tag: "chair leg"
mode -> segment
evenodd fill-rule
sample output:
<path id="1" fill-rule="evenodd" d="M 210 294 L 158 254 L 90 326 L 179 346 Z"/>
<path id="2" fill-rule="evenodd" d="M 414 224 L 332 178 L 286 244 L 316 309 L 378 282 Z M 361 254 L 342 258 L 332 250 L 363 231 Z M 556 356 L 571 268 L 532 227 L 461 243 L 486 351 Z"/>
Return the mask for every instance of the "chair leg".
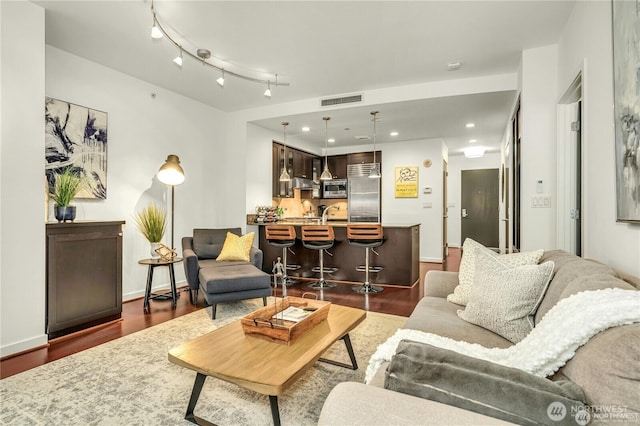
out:
<path id="1" fill-rule="evenodd" d="M 326 282 L 324 278 L 324 251 L 322 248 L 319 252 L 320 274 L 319 280 L 309 285 L 310 288 L 318 289 L 331 288 L 338 286 L 337 284 L 331 283 Z"/>
<path id="2" fill-rule="evenodd" d="M 371 286 L 369 279 L 369 268 L 370 248 L 366 246 L 365 251 L 365 280 L 362 286 L 356 286 L 352 287 L 352 290 L 361 293 L 379 293 L 383 291 L 383 288 L 378 286 Z"/>
<path id="3" fill-rule="evenodd" d="M 263 297 L 262 300 L 263 298 L 263 306 L 267 306 L 267 297 Z"/>
<path id="4" fill-rule="evenodd" d="M 215 320 L 216 316 L 216 307 L 217 305 L 215 304 L 210 305 L 212 306 L 212 312 L 211 316 L 212 320 Z"/>

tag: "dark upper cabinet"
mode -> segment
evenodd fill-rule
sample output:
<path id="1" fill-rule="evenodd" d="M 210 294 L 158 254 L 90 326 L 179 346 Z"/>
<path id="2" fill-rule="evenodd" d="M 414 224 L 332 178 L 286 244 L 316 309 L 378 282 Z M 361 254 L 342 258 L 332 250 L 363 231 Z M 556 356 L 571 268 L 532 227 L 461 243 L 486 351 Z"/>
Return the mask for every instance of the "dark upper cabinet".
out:
<path id="1" fill-rule="evenodd" d="M 313 155 L 302 151 L 296 150 L 292 150 L 293 162 L 293 173 L 292 177 L 300 177 L 310 179 L 312 179 L 312 167 Z"/>
<path id="2" fill-rule="evenodd" d="M 272 145 L 272 185 L 273 191 L 272 196 L 277 198 L 290 197 L 294 196 L 291 182 L 281 182 L 279 179 L 281 173 L 284 166 L 284 149 L 283 145 L 274 142 Z M 292 150 L 287 147 L 287 170 L 292 178 L 293 176 L 293 158 L 294 158 Z"/>
<path id="3" fill-rule="evenodd" d="M 334 179 L 347 179 L 347 155 L 335 155 L 333 156 L 328 156 L 327 160 L 329 169 Z"/>
<path id="4" fill-rule="evenodd" d="M 368 152 L 352 153 L 347 155 L 347 164 L 351 165 L 352 164 L 356 164 L 373 163 L 374 161 L 373 150 Z M 376 151 L 375 160 L 376 163 L 381 163 L 381 151 Z"/>

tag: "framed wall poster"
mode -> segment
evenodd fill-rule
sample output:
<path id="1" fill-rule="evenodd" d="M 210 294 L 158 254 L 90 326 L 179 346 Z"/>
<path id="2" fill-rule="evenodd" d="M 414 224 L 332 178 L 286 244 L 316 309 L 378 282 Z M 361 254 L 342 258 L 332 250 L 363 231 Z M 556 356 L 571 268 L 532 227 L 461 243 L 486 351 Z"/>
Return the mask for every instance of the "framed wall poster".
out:
<path id="1" fill-rule="evenodd" d="M 404 166 L 402 167 L 395 167 L 395 198 L 418 198 L 418 166 Z"/>
<path id="2" fill-rule="evenodd" d="M 615 138 L 617 222 L 640 222 L 640 66 L 640 1 L 614 1 L 612 3 L 613 74 L 614 86 L 614 116 Z"/>
<path id="3" fill-rule="evenodd" d="M 89 183 L 88 187 L 80 192 L 77 198 L 106 199 L 107 189 L 107 125 L 108 117 L 107 113 L 81 106 L 68 102 L 46 97 L 45 102 L 45 172 L 50 191 L 54 186 L 56 175 L 70 167 L 87 178 Z"/>

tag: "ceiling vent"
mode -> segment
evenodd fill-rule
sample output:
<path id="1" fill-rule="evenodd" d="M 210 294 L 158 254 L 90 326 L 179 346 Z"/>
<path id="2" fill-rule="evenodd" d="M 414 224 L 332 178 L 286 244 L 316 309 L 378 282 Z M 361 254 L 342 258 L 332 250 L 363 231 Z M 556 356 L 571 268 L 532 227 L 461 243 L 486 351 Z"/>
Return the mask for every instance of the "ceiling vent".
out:
<path id="1" fill-rule="evenodd" d="M 322 98 L 321 103 L 322 107 L 338 105 L 352 103 L 362 102 L 362 95 L 351 95 L 349 96 L 335 98 L 323 99 Z"/>

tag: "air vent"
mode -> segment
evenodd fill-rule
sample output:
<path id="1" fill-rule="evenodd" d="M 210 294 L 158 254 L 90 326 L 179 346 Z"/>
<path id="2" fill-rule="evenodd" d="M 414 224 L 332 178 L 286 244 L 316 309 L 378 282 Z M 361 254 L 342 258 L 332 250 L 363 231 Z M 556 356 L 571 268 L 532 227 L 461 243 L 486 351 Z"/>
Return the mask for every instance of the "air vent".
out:
<path id="1" fill-rule="evenodd" d="M 353 95 L 337 98 L 321 99 L 321 107 L 338 105 L 352 103 L 362 102 L 362 95 Z"/>

